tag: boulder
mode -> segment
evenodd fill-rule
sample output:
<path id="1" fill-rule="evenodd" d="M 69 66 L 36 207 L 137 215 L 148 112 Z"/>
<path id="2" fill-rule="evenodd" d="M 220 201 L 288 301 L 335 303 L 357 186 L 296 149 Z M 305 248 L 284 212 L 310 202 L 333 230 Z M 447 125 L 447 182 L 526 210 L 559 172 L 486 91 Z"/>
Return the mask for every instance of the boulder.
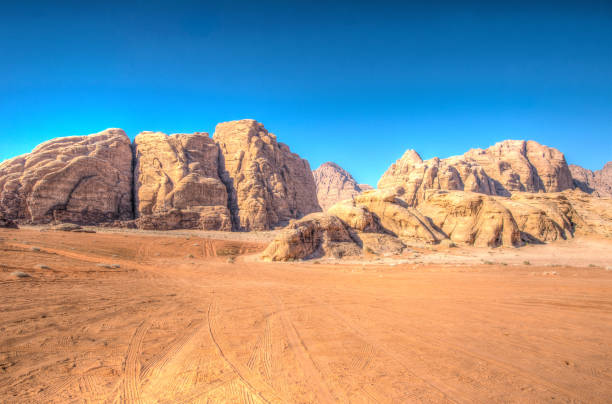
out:
<path id="1" fill-rule="evenodd" d="M 398 238 L 388 234 L 374 233 L 363 233 L 359 232 L 358 236 L 361 242 L 362 246 L 364 252 L 376 255 L 396 255 L 401 254 L 406 247 L 404 243 Z"/>
<path id="2" fill-rule="evenodd" d="M 356 180 L 346 171 L 336 164 L 332 162 L 328 162 L 323 164 L 315 170 L 313 172 L 317 193 L 318 202 L 323 210 L 326 211 L 333 205 L 341 201 L 350 199 L 354 196 L 359 194 L 365 190 L 372 189 L 368 184 L 358 184 Z"/>
<path id="3" fill-rule="evenodd" d="M 87 136 L 76 136 L 53 139 L 38 146 L 31 153 L 14 158 L 0 164 L 0 210 L 4 211 L 8 218 L 35 223 L 48 223 L 54 221 L 70 222 L 84 224 L 94 224 L 116 220 L 124 220 L 133 218 L 132 203 L 132 156 L 130 140 L 121 129 L 108 129 L 102 132 Z"/>
<path id="4" fill-rule="evenodd" d="M 209 230 L 231 230 L 231 224 L 226 185 L 221 180 L 219 174 L 219 148 L 206 133 L 180 134 L 167 135 L 159 132 L 142 132 L 134 140 L 135 165 L 134 178 L 134 190 L 137 221 L 139 228 L 147 229 L 166 230 L 185 228 L 193 228 Z"/>
<path id="5" fill-rule="evenodd" d="M 314 179 L 308 162 L 290 151 L 289 146 L 278 142 L 275 135 L 267 131 L 261 123 L 249 119 L 222 123 L 217 125 L 213 138 L 220 148 L 220 176 L 228 190 L 229 205 L 235 230 L 265 230 L 285 225 L 292 219 L 300 218 L 310 213 L 321 211 L 317 199 Z"/>
<path id="6" fill-rule="evenodd" d="M 312 213 L 288 225 L 268 246 L 261 255 L 262 259 L 268 261 L 286 261 L 326 257 L 340 258 L 344 256 L 361 255 L 361 249 L 348 227 L 337 217 L 324 213 Z"/>
<path id="7" fill-rule="evenodd" d="M 378 188 L 387 189 L 402 187 L 404 194 L 403 198 L 410 206 L 415 206 L 424 201 L 426 190 L 457 190 L 481 193 L 490 195 L 509 196 L 515 192 L 557 192 L 574 188 L 569 168 L 562 153 L 557 150 L 532 141 L 507 140 L 485 149 L 473 149 L 463 155 L 440 159 L 436 157 L 425 161 L 413 150 L 409 150 L 384 173 L 378 184 Z"/>
<path id="8" fill-rule="evenodd" d="M 333 215 L 339 218 L 351 228 L 364 232 L 372 232 L 376 233 L 385 232 L 377 216 L 361 205 L 358 205 L 354 200 L 350 199 L 339 202 L 335 204 L 327 210 L 328 214 Z"/>

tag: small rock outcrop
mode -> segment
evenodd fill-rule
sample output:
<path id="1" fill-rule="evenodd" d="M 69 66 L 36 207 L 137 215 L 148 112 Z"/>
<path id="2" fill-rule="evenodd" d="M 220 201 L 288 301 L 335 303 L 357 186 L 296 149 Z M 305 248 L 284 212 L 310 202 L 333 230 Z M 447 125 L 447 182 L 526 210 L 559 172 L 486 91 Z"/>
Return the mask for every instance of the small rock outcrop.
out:
<path id="1" fill-rule="evenodd" d="M 506 140 L 486 149 L 473 149 L 463 155 L 440 159 L 436 157 L 425 161 L 413 150 L 409 150 L 384 173 L 378 184 L 380 189 L 403 188 L 404 198 L 412 207 L 423 201 L 426 190 L 457 190 L 501 196 L 509 196 L 515 192 L 557 192 L 574 188 L 570 171 L 563 154 L 556 149 L 545 146 L 533 141 Z"/>
<path id="2" fill-rule="evenodd" d="M 496 198 L 476 193 L 457 191 L 431 191 L 426 194 L 424 203 L 419 205 L 418 209 L 422 215 L 430 219 L 443 234 L 455 243 L 482 247 L 519 246 L 521 241 L 519 229 L 510 211 L 499 202 Z"/>
<path id="3" fill-rule="evenodd" d="M 333 162 L 326 162 L 316 169 L 313 173 L 317 191 L 317 196 L 320 206 L 326 212 L 330 207 L 338 202 L 349 199 L 358 194 L 366 190 L 373 188 L 366 184 L 358 184 L 356 180 L 345 170 Z"/>
<path id="4" fill-rule="evenodd" d="M 383 230 L 378 232 L 387 232 L 405 241 L 434 244 L 447 237 L 436 228 L 428 217 L 424 216 L 420 211 L 410 206 L 393 192 L 386 190 L 376 190 L 365 192 L 355 197 L 353 202 L 355 206 L 360 207 L 374 216 L 380 224 Z M 331 211 L 337 211 L 334 207 Z"/>
<path id="5" fill-rule="evenodd" d="M 291 219 L 300 218 L 310 213 L 321 211 L 316 195 L 316 189 L 312 173 L 308 162 L 290 151 L 287 145 L 277 142 L 276 136 L 266 130 L 262 124 L 252 120 L 241 120 L 217 124 L 213 139 L 219 146 L 221 154 L 220 163 L 220 177 L 228 189 L 229 207 L 233 217 L 234 229 L 239 230 L 266 230 L 278 226 L 286 225 Z"/>
<path id="6" fill-rule="evenodd" d="M 226 186 L 220 179 L 218 170 L 219 160 L 219 148 L 206 133 L 180 134 L 167 135 L 159 132 L 143 132 L 134 139 L 135 170 L 134 175 L 134 189 L 137 223 L 138 228 L 158 230 L 168 230 L 185 228 L 211 230 L 232 230 Z"/>
<path id="7" fill-rule="evenodd" d="M 54 221 L 72 222 L 82 224 L 96 224 L 109 221 L 131 219 L 133 215 L 132 206 L 132 153 L 130 140 L 121 129 L 109 129 L 93 135 L 68 137 L 54 139 L 41 144 L 30 153 L 6 161 L 0 164 L 0 210 L 10 219 L 36 223 L 48 223 Z"/>
<path id="8" fill-rule="evenodd" d="M 335 216 L 320 212 L 310 214 L 289 224 L 268 246 L 261 255 L 261 258 L 267 261 L 287 261 L 325 257 L 331 257 L 340 258 L 344 256 L 361 255 L 361 250 L 347 225 Z"/>
<path id="9" fill-rule="evenodd" d="M 12 220 L 6 217 L 4 213 L 0 212 L 0 228 L 17 229 L 18 229 L 18 225 Z"/>
<path id="10" fill-rule="evenodd" d="M 612 161 L 605 164 L 601 170 L 592 171 L 576 165 L 569 165 L 569 167 L 575 186 L 585 192 L 596 196 L 607 197 L 612 197 Z"/>

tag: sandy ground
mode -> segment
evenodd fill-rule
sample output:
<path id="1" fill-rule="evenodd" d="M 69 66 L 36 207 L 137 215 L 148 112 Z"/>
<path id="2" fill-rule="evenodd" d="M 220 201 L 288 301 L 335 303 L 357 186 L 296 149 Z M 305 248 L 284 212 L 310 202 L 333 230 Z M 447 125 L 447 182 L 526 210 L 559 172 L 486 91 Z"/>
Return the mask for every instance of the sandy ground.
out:
<path id="1" fill-rule="evenodd" d="M 612 242 L 604 240 L 578 240 L 552 245 L 501 250 L 415 248 L 400 260 L 384 257 L 365 263 L 358 261 L 276 264 L 258 262 L 253 255 L 266 245 L 251 235 L 117 232 L 109 231 L 93 234 L 45 232 L 34 228 L 0 231 L 0 402 L 157 402 L 306 403 L 327 402 L 383 403 L 440 402 L 469 403 L 522 402 L 611 402 L 612 391 Z M 15 271 L 27 273 L 30 277 L 16 277 Z"/>

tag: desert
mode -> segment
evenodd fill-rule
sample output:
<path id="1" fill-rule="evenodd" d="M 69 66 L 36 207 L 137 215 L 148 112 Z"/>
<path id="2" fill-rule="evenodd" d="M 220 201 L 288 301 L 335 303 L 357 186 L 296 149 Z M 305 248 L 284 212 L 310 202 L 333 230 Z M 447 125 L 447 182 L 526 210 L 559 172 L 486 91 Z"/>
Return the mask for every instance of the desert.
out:
<path id="1" fill-rule="evenodd" d="M 254 259 L 275 235 L 188 230 L 158 233 L 135 230 L 92 229 L 98 233 L 79 233 L 49 230 L 43 226 L 1 230 L 0 249 L 1 280 L 0 401 L 7 403 L 30 402 L 418 402 L 606 402 L 612 393 L 610 370 L 612 319 L 612 245 L 609 240 L 584 238 L 521 248 L 412 248 L 405 257 L 352 260 L 319 259 L 314 261 L 271 263 Z"/>

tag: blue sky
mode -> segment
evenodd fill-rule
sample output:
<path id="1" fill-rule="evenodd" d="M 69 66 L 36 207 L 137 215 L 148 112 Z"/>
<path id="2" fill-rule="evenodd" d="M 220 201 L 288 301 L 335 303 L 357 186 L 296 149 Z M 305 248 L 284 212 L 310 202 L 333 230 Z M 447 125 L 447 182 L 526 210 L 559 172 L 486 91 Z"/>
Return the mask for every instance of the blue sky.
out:
<path id="1" fill-rule="evenodd" d="M 121 127 L 132 137 L 142 130 L 159 130 L 167 133 L 205 131 L 212 133 L 217 122 L 246 118 L 257 119 L 315 167 L 326 161 L 336 161 L 360 181 L 375 185 L 382 172 L 410 147 L 425 157 L 458 155 L 473 147 L 485 147 L 504 139 L 532 139 L 564 151 L 568 162 L 596 170 L 612 158 L 612 1 L 426 2 L 317 2 L 188 2 L 177 0 L 170 2 L 22 1 L 3 5 L 0 22 L 0 160 L 30 151 L 36 144 L 54 137 L 92 133 L 111 127 Z"/>

